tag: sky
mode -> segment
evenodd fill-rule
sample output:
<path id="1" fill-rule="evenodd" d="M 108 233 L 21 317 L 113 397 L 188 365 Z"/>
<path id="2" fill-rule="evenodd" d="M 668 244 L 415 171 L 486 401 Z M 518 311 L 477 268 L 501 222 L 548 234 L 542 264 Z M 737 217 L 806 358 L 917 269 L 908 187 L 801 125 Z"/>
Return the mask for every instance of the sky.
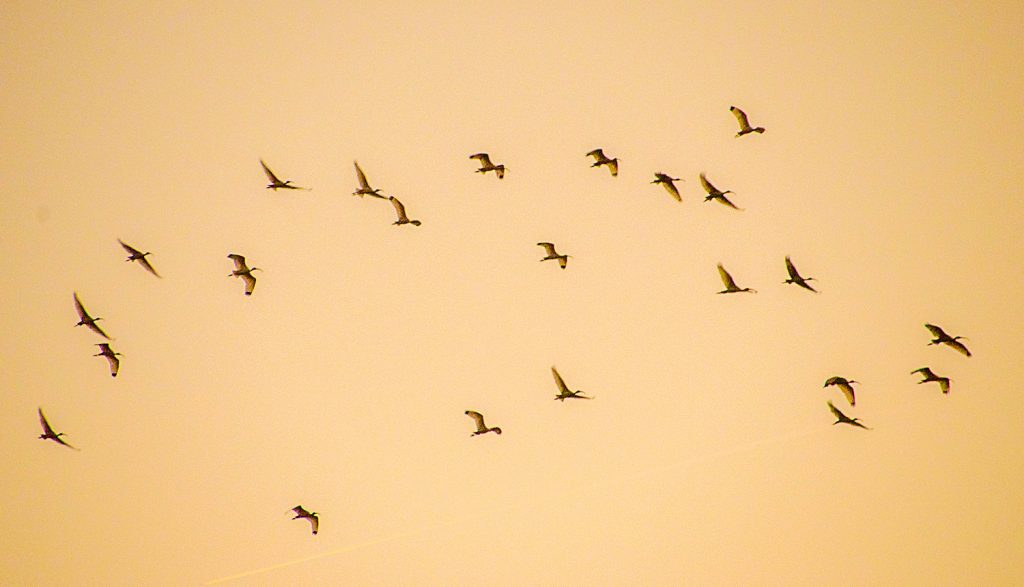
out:
<path id="1" fill-rule="evenodd" d="M 1012 585 L 1024 582 L 1023 409 L 1015 398 L 1022 350 L 1024 125 L 1019 112 L 1024 86 L 1024 7 L 1019 2 L 943 3 L 570 2 L 462 3 L 171 2 L 136 4 L 12 1 L 0 21 L 0 175 L 0 288 L 4 293 L 0 427 L 0 585 L 738 585 Z M 120 374 L 112 379 L 93 332 L 75 326 L 74 291 L 123 353 Z M 395 211 L 383 200 L 355 197 L 354 160 L 422 226 L 394 226 Z M 965 337 L 973 357 L 931 345 L 925 322 Z M 263 269 L 251 298 L 231 273 L 230 252 Z M 552 366 L 593 401 L 554 401 Z M 859 381 L 855 408 L 822 382 L 835 374 Z M 79 453 L 39 439 L 38 407 Z M 703 202 L 702 171 L 744 211 Z M 313 191 L 267 191 L 260 158 L 279 175 Z M 162 279 L 125 260 L 118 238 L 146 252 Z M 621 161 L 618 178 L 591 164 L 585 154 L 598 146 Z M 909 372 L 925 365 L 953 380 L 949 396 Z M 754 294 L 719 295 L 718 262 Z M 784 284 L 786 254 L 821 294 Z M 505 179 L 474 172 L 477 151 L 508 167 Z M 504 433 L 475 436 L 465 410 L 477 410 Z M 650 182 L 657 171 L 680 178 L 681 203 Z M 737 138 L 733 104 L 767 132 Z M 319 535 L 288 511 L 298 503 L 320 514 Z M 828 400 L 872 430 L 833 425 Z M 572 256 L 565 270 L 542 258 L 541 240 Z"/>

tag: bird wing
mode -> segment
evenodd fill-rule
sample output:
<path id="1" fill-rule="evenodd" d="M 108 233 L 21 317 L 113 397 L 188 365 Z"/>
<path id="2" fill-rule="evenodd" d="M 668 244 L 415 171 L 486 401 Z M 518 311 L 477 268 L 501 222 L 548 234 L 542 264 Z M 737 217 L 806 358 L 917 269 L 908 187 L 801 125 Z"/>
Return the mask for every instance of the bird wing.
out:
<path id="1" fill-rule="evenodd" d="M 371 188 L 365 175 L 358 163 L 359 162 L 354 161 L 354 166 L 357 173 L 358 181 L 362 189 L 370 190 Z"/>
<path id="2" fill-rule="evenodd" d="M 846 382 L 846 379 L 838 376 L 834 376 L 827 379 L 824 385 L 826 387 L 832 385 L 837 385 L 842 382 Z"/>
<path id="3" fill-rule="evenodd" d="M 797 270 L 793 264 L 789 256 L 785 256 L 785 262 L 787 271 L 791 279 L 795 281 L 803 281 Z"/>
<path id="4" fill-rule="evenodd" d="M 141 257 L 138 259 L 144 268 L 158 278 L 161 277 L 152 266 L 150 262 L 145 257 Z"/>
<path id="5" fill-rule="evenodd" d="M 939 379 L 940 388 L 943 394 L 948 394 L 950 389 L 950 378 L 943 377 Z"/>
<path id="6" fill-rule="evenodd" d="M 732 208 L 736 210 L 743 210 L 737 206 L 732 202 L 723 194 L 719 194 L 714 197 L 723 204 Z"/>
<path id="7" fill-rule="evenodd" d="M 119 368 L 119 360 L 115 354 L 112 351 L 108 353 L 104 353 L 104 356 L 107 358 L 110 365 L 111 376 L 116 378 Z M 109 347 L 107 347 L 106 351 L 110 351 Z"/>
<path id="8" fill-rule="evenodd" d="M 256 278 L 250 273 L 246 273 L 239 276 L 245 281 L 245 295 L 251 295 L 254 289 L 256 282 Z"/>
<path id="9" fill-rule="evenodd" d="M 970 352 L 965 345 L 961 343 L 957 340 L 948 340 L 947 344 L 954 349 L 968 357 L 972 356 Z"/>
<path id="10" fill-rule="evenodd" d="M 40 407 L 38 411 L 40 423 L 43 429 L 46 436 L 55 436 L 54 431 L 48 422 Z"/>
<path id="11" fill-rule="evenodd" d="M 478 153 L 470 156 L 471 159 L 477 159 L 482 167 L 494 167 L 487 153 Z"/>
<path id="12" fill-rule="evenodd" d="M 74 294 L 74 302 L 76 310 L 79 316 L 81 321 L 89 321 L 92 319 L 82 304 L 76 292 Z"/>
<path id="13" fill-rule="evenodd" d="M 390 196 L 389 199 L 393 205 L 397 213 L 398 217 L 400 221 L 408 221 L 404 205 L 396 198 L 394 196 Z"/>
<path id="14" fill-rule="evenodd" d="M 830 410 L 837 419 L 842 421 L 849 420 L 839 409 L 835 407 L 833 403 L 832 403 L 830 399 L 827 403 Z"/>
<path id="15" fill-rule="evenodd" d="M 910 374 L 919 373 L 926 378 L 931 378 L 936 375 L 931 371 L 929 367 L 920 368 L 915 370 Z"/>
<path id="16" fill-rule="evenodd" d="M 705 173 L 701 172 L 699 176 L 701 184 L 703 188 L 706 192 L 710 194 L 719 192 L 707 179 Z"/>
<path id="17" fill-rule="evenodd" d="M 476 425 L 478 431 L 483 431 L 487 429 L 486 425 L 485 425 L 483 416 L 479 412 L 468 410 L 465 413 L 473 419 Z"/>
<path id="18" fill-rule="evenodd" d="M 608 168 L 612 176 L 615 177 L 618 175 L 618 161 L 613 159 L 607 163 Z"/>
<path id="19" fill-rule="evenodd" d="M 90 322 L 86 324 L 89 328 L 98 334 L 109 340 L 113 340 L 104 332 L 102 328 L 98 326 L 95 322 Z"/>
<path id="20" fill-rule="evenodd" d="M 261 158 L 260 163 L 266 175 L 271 183 L 276 184 L 280 184 L 282 183 L 276 176 L 269 168 Z"/>
<path id="21" fill-rule="evenodd" d="M 504 166 L 505 165 L 496 165 L 498 166 L 494 166 L 494 170 L 498 178 L 499 179 L 503 179 L 506 170 Z"/>
<path id="22" fill-rule="evenodd" d="M 721 263 L 720 262 L 717 266 L 721 279 L 727 290 L 728 289 L 739 289 L 734 280 Z"/>
<path id="23" fill-rule="evenodd" d="M 730 106 L 730 110 L 736 118 L 742 130 L 750 130 L 751 128 L 746 114 L 740 109 L 734 106 Z"/>
<path id="24" fill-rule="evenodd" d="M 567 395 L 571 394 L 571 392 L 558 372 L 556 368 L 552 365 L 551 370 L 557 386 L 562 395 Z"/>
<path id="25" fill-rule="evenodd" d="M 298 505 L 290 509 L 298 516 L 301 517 L 308 517 L 310 514 L 310 512 L 300 505 Z"/>
<path id="26" fill-rule="evenodd" d="M 127 253 L 128 252 L 131 256 L 142 255 L 141 251 L 138 250 L 122 241 L 121 238 L 117 240 Z"/>
<path id="27" fill-rule="evenodd" d="M 586 156 L 590 156 L 595 158 L 595 160 L 599 162 L 607 158 L 603 153 L 603 151 L 600 147 L 587 153 Z"/>
<path id="28" fill-rule="evenodd" d="M 855 406 L 855 393 L 853 388 L 851 384 L 847 382 L 844 382 L 837 385 L 845 396 L 851 406 Z"/>
<path id="29" fill-rule="evenodd" d="M 931 324 L 926 323 L 925 326 L 932 334 L 936 338 L 942 339 L 943 338 L 947 338 L 948 336 L 941 327 Z"/>
<path id="30" fill-rule="evenodd" d="M 676 201 L 681 202 L 681 197 L 671 178 L 667 177 L 661 178 L 661 182 L 665 189 Z"/>
<path id="31" fill-rule="evenodd" d="M 541 246 L 545 249 L 547 255 L 553 257 L 558 255 L 555 249 L 555 244 L 548 242 L 540 242 L 536 245 Z"/>
<path id="32" fill-rule="evenodd" d="M 236 271 L 244 271 L 248 269 L 245 258 L 244 256 L 236 254 L 229 254 L 228 256 L 234 263 Z"/>
<path id="33" fill-rule="evenodd" d="M 308 518 L 311 524 L 312 530 L 312 534 L 314 535 L 318 534 L 319 520 L 318 516 L 314 515 L 309 515 Z"/>

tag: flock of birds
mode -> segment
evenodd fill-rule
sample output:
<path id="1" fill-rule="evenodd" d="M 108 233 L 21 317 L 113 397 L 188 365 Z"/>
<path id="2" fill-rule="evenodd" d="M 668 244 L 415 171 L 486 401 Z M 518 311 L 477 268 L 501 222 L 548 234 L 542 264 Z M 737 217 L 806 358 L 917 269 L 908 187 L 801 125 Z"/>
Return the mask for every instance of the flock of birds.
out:
<path id="1" fill-rule="evenodd" d="M 360 197 L 369 196 L 390 201 L 397 215 L 394 225 L 421 225 L 421 221 L 408 218 L 404 205 L 395 196 L 386 196 L 371 186 L 358 162 L 354 162 L 359 187 L 352 194 Z M 243 280 L 245 296 L 252 296 L 256 283 L 255 271 L 261 271 L 258 267 L 249 267 L 243 255 L 232 253 L 227 256 L 235 265 L 229 276 Z M 960 340 L 965 337 L 948 335 L 942 328 L 933 324 L 924 324 L 932 336 L 929 345 L 946 345 L 969 358 L 972 354 Z M 79 320 L 75 326 L 84 326 L 108 341 L 114 340 L 96 323 L 103 318 L 91 316 L 75 291 L 74 304 Z M 558 393 L 553 399 L 563 402 L 567 399 L 595 399 L 579 390 L 571 390 L 553 365 L 551 371 Z M 853 385 L 858 381 L 839 376 L 832 376 L 825 381 L 824 388 L 837 387 L 852 408 L 857 404 Z M 699 176 L 701 185 L 706 193 L 705 202 L 715 200 L 735 210 L 742 210 L 725 196 L 732 192 L 717 189 L 702 172 Z M 135 262 L 155 277 L 161 277 L 147 258 L 151 253 L 141 251 L 118 239 L 120 245 L 128 255 L 126 262 Z M 478 174 L 494 173 L 498 179 L 504 178 L 507 168 L 502 164 L 494 164 L 488 153 L 477 153 L 469 157 L 479 163 Z M 724 289 L 717 294 L 756 293 L 752 288 L 740 286 L 720 262 L 717 267 Z M 591 167 L 606 166 L 613 178 L 619 175 L 619 159 L 609 157 L 598 147 L 585 155 L 594 159 Z M 815 278 L 801 276 L 790 257 L 785 256 L 785 266 L 789 277 L 783 283 L 793 284 L 812 292 L 820 293 L 808 283 Z M 43 433 L 39 437 L 79 451 L 53 429 L 40 406 L 38 414 Z M 937 382 L 943 395 L 950 392 L 950 378 L 935 374 L 928 366 L 910 372 L 923 376 L 919 383 Z M 281 181 L 261 158 L 260 164 L 269 181 L 267 189 L 311 190 L 311 188 L 293 185 L 290 180 Z M 111 377 L 117 377 L 121 353 L 113 351 L 109 342 L 96 343 L 101 352 L 93 356 L 102 356 L 108 361 Z M 491 433 L 502 435 L 502 428 L 486 426 L 482 413 L 467 409 L 464 413 L 472 419 L 475 427 L 471 437 Z M 764 127 L 752 127 L 746 115 L 741 109 L 731 106 L 730 110 L 741 127 L 736 137 L 765 132 Z M 555 260 L 564 271 L 571 255 L 558 253 L 553 242 L 538 242 L 546 254 L 540 261 Z M 683 201 L 674 182 L 682 180 L 658 171 L 652 184 L 660 184 L 677 201 Z M 298 505 L 289 510 L 296 515 L 291 519 L 305 519 L 310 522 L 313 535 L 318 534 L 319 514 Z M 834 423 L 869 429 L 856 418 L 848 417 L 829 399 L 827 405 L 836 419 Z"/>

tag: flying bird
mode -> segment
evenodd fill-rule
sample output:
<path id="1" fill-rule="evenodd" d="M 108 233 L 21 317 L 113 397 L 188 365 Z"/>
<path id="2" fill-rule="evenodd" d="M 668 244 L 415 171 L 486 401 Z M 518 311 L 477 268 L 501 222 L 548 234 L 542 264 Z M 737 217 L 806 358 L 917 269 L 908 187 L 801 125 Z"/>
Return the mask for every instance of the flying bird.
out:
<path id="1" fill-rule="evenodd" d="M 495 165 L 492 163 L 487 153 L 478 153 L 470 156 L 469 158 L 478 160 L 480 167 L 477 171 L 479 173 L 485 173 L 489 171 L 494 171 L 498 178 L 503 179 L 506 169 L 503 164 Z"/>
<path id="2" fill-rule="evenodd" d="M 706 175 L 702 172 L 700 176 L 701 185 L 708 195 L 705 197 L 704 201 L 716 200 L 725 205 L 737 210 L 743 210 L 738 207 L 725 196 L 727 193 L 735 193 L 730 190 L 722 191 L 718 189 L 707 180 Z"/>
<path id="3" fill-rule="evenodd" d="M 393 205 L 398 216 L 398 220 L 392 224 L 396 225 L 411 224 L 418 227 L 421 223 L 419 220 L 410 220 L 407 215 L 403 204 L 398 199 L 393 196 L 389 196 L 389 199 Z"/>
<path id="4" fill-rule="evenodd" d="M 103 318 L 98 317 L 94 318 L 91 317 L 82 304 L 76 292 L 74 292 L 74 301 L 75 307 L 80 319 L 78 323 L 74 326 L 80 326 L 85 325 L 93 331 L 102 336 L 108 340 L 113 340 L 95 323 Z"/>
<path id="5" fill-rule="evenodd" d="M 571 256 L 567 255 L 560 255 L 556 252 L 554 244 L 549 242 L 540 242 L 536 245 L 544 247 L 547 256 L 540 260 L 542 262 L 548 260 L 558 260 L 559 264 L 562 269 L 565 269 L 567 264 L 567 259 Z"/>
<path id="6" fill-rule="evenodd" d="M 160 276 L 145 257 L 151 254 L 150 252 L 143 253 L 119 239 L 117 240 L 120 244 L 129 255 L 125 262 L 137 261 L 148 271 L 155 276 L 159 278 Z"/>
<path id="7" fill-rule="evenodd" d="M 75 450 L 81 450 L 67 443 L 60 437 L 64 435 L 64 433 L 56 433 L 48 422 L 40 407 L 38 411 L 40 423 L 43 429 L 44 433 L 37 438 L 47 440 L 48 439 L 53 440 L 59 444 Z"/>
<path id="8" fill-rule="evenodd" d="M 832 413 L 837 419 L 832 425 L 843 423 L 862 428 L 866 430 L 871 430 L 859 422 L 859 418 L 850 418 L 844 414 L 837 408 L 834 405 L 831 401 L 828 401 L 828 405 Z"/>
<path id="9" fill-rule="evenodd" d="M 971 352 L 958 340 L 967 338 L 960 336 L 951 337 L 943 331 L 941 327 L 931 324 L 925 324 L 925 326 L 932 334 L 935 338 L 928 344 L 931 345 L 945 344 L 968 357 L 971 357 Z"/>
<path id="10" fill-rule="evenodd" d="M 755 128 L 751 127 L 746 114 L 740 109 L 734 106 L 730 106 L 730 110 L 736 118 L 740 126 L 740 131 L 735 135 L 738 137 L 755 132 L 760 134 L 766 130 L 762 127 L 757 127 Z"/>
<path id="11" fill-rule="evenodd" d="M 380 195 L 380 190 L 371 188 L 365 175 L 357 161 L 354 161 L 354 166 L 357 173 L 358 180 L 360 187 L 352 194 L 362 197 L 366 195 L 369 195 L 386 200 L 385 196 Z"/>
<path id="12" fill-rule="evenodd" d="M 834 376 L 827 379 L 823 387 L 836 386 L 842 391 L 851 406 L 855 406 L 855 392 L 851 384 L 860 382 L 853 380 L 847 380 L 846 378 L 838 376 Z"/>
<path id="13" fill-rule="evenodd" d="M 485 425 L 483 415 L 478 412 L 466 409 L 465 414 L 471 417 L 475 422 L 477 429 L 472 435 L 473 436 L 484 434 L 489 432 L 493 432 L 499 435 L 503 432 L 500 427 L 494 427 L 490 428 Z"/>
<path id="14" fill-rule="evenodd" d="M 936 375 L 929 367 L 925 367 L 912 371 L 911 374 L 918 373 L 922 375 L 923 379 L 917 382 L 919 384 L 930 382 L 938 382 L 941 390 L 943 394 L 948 394 L 950 387 L 950 378 Z"/>
<path id="15" fill-rule="evenodd" d="M 717 266 L 721 279 L 726 288 L 725 290 L 716 293 L 720 294 L 744 292 L 757 293 L 753 288 L 739 288 L 734 280 L 721 263 L 718 263 Z"/>
<path id="16" fill-rule="evenodd" d="M 609 158 L 604 154 L 602 149 L 598 148 L 587 153 L 586 156 L 590 156 L 594 158 L 595 162 L 591 164 L 591 167 L 597 167 L 603 165 L 607 165 L 608 169 L 613 177 L 618 176 L 618 158 Z"/>
<path id="17" fill-rule="evenodd" d="M 551 369 L 556 385 L 559 390 L 559 394 L 554 399 L 561 401 L 572 398 L 585 399 L 593 399 L 593 397 L 584 395 L 581 390 L 571 391 L 569 389 L 555 367 L 553 365 Z"/>
<path id="18" fill-rule="evenodd" d="M 292 519 L 299 519 L 303 518 L 308 519 L 311 525 L 312 533 L 315 536 L 318 532 L 319 521 L 317 512 L 310 512 L 300 505 L 297 505 L 290 510 L 296 514 Z"/>
<path id="19" fill-rule="evenodd" d="M 109 361 L 111 376 L 115 377 L 117 376 L 120 362 L 117 356 L 121 355 L 121 353 L 115 352 L 111 349 L 108 343 L 100 343 L 95 346 L 101 347 L 101 352 L 92 356 L 103 356 Z"/>
<path id="20" fill-rule="evenodd" d="M 803 278 L 793 264 L 789 256 L 785 256 L 785 260 L 786 268 L 790 278 L 783 283 L 792 284 L 796 284 L 806 289 L 815 293 L 820 293 L 806 282 L 816 279 L 812 277 Z"/>
<path id="21" fill-rule="evenodd" d="M 266 187 L 267 189 L 271 189 L 275 191 L 278 189 L 284 189 L 303 190 L 310 191 L 312 188 L 308 188 L 291 185 L 291 180 L 281 181 L 269 168 L 261 158 L 260 163 L 270 182 Z"/>
<path id="22" fill-rule="evenodd" d="M 251 295 L 254 289 L 256 283 L 256 279 L 252 274 L 253 271 L 262 271 L 262 269 L 255 267 L 249 268 L 246 263 L 244 256 L 236 254 L 229 254 L 228 257 L 234 262 L 235 268 L 229 276 L 241 277 L 245 283 L 245 295 Z"/>
<path id="23" fill-rule="evenodd" d="M 673 182 L 676 181 L 682 181 L 678 178 L 673 178 L 666 174 L 659 172 L 655 173 L 656 179 L 649 183 L 656 184 L 660 183 L 665 189 L 676 201 L 681 202 L 681 197 L 676 187 Z"/>

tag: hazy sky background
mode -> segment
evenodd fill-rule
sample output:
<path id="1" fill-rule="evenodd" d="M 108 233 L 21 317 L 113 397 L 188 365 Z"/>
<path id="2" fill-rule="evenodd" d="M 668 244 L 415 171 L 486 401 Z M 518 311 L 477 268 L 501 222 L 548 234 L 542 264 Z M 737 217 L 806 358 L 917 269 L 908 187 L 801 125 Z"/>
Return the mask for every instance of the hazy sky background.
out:
<path id="1" fill-rule="evenodd" d="M 0 427 L 0 585 L 23 585 L 284 585 L 1018 584 L 1024 581 L 1024 416 L 1015 382 L 1021 380 L 1024 144 L 1024 8 L 1019 1 L 964 4 L 878 2 L 426 3 L 165 2 L 160 4 L 13 1 L 0 17 L 0 175 L 0 286 L 4 292 Z M 96 352 L 97 335 L 75 325 L 74 290 L 125 355 L 116 380 Z M 392 226 L 394 211 L 386 201 L 354 198 L 356 158 L 375 186 L 401 199 L 423 226 Z M 927 321 L 966 337 L 975 357 L 928 345 Z M 231 272 L 230 252 L 264 269 L 250 298 Z M 861 380 L 855 409 L 821 384 L 832 374 Z M 550 366 L 596 400 L 555 402 Z M 783 283 L 785 254 L 818 283 L 820 296 Z M 39 440 L 38 405 L 81 453 Z M 313 192 L 267 191 L 258 160 Z M 504 180 L 478 174 L 468 156 L 483 150 L 509 167 Z M 759 294 L 719 296 L 718 261 Z M 591 167 L 584 153 L 598 146 L 622 160 L 619 178 Z M 702 202 L 701 170 L 745 211 Z M 125 261 L 118 237 L 147 252 L 162 280 Z M 954 380 L 948 397 L 909 372 L 926 365 Z M 681 177 L 682 204 L 649 182 L 657 170 Z M 479 410 L 505 434 L 474 437 L 466 409 Z M 768 132 L 737 139 L 733 103 Z M 874 430 L 833 426 L 827 398 Z M 322 515 L 319 536 L 286 511 L 299 503 Z M 540 240 L 573 257 L 564 272 L 543 257 Z"/>

